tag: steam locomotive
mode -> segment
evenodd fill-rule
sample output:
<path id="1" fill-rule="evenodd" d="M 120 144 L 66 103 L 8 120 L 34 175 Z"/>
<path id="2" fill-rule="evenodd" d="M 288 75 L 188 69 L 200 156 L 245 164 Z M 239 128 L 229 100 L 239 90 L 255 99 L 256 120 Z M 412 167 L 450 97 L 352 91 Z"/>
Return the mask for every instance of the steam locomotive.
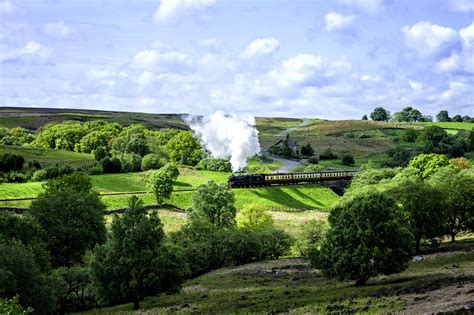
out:
<path id="1" fill-rule="evenodd" d="M 310 172 L 266 174 L 243 174 L 230 176 L 228 180 L 228 185 L 232 188 L 242 188 L 257 187 L 277 185 L 286 185 L 302 183 L 312 183 L 325 181 L 346 180 L 351 180 L 358 171 L 346 171 L 332 171 Z"/>

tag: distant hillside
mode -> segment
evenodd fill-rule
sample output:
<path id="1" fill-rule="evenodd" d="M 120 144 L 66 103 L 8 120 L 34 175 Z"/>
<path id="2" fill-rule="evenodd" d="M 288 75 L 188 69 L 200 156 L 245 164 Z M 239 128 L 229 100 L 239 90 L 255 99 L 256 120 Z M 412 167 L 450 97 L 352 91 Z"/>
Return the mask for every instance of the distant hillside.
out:
<path id="1" fill-rule="evenodd" d="M 0 127 L 6 127 L 10 128 L 20 126 L 31 130 L 35 130 L 39 127 L 50 122 L 60 122 L 68 120 L 84 121 L 97 120 L 102 120 L 110 122 L 116 122 L 124 125 L 128 125 L 136 123 L 141 123 L 151 129 L 173 128 L 180 129 L 188 129 L 187 125 L 181 118 L 181 114 L 153 114 L 129 112 L 71 109 L 32 108 L 12 107 L 0 107 Z"/>

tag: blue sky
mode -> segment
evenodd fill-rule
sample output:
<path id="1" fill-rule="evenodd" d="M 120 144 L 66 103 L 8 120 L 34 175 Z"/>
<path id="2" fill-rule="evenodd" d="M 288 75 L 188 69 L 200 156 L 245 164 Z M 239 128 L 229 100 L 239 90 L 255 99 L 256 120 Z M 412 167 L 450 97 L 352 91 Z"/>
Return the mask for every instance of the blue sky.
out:
<path id="1" fill-rule="evenodd" d="M 97 109 L 170 113 L 208 114 L 217 110 L 258 115 L 306 117 L 319 117 L 331 119 L 358 118 L 380 105 L 394 112 L 406 106 L 414 106 L 427 115 L 435 115 L 440 109 L 447 109 L 450 113 L 474 116 L 474 0 L 262 0 L 258 1 L 206 0 L 80 0 L 0 0 L 0 106 L 24 106 Z"/>

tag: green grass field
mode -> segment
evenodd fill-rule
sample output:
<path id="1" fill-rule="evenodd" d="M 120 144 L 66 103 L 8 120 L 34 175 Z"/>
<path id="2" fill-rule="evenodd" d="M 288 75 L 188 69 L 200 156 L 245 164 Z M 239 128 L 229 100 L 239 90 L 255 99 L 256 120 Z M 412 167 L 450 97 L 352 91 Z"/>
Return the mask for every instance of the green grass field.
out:
<path id="1" fill-rule="evenodd" d="M 29 147 L 27 146 L 22 146 L 0 145 L 0 154 L 9 153 L 20 155 L 25 158 L 25 163 L 36 160 L 44 167 L 52 166 L 58 163 L 72 166 L 73 167 L 88 167 L 96 162 L 91 154 L 80 153 L 71 151 Z"/>
<path id="2" fill-rule="evenodd" d="M 265 313 L 310 314 L 353 314 L 373 314 L 399 312 L 408 314 L 427 313 L 435 313 L 441 309 L 453 312 L 467 306 L 472 300 L 474 273 L 474 257 L 472 239 L 455 250 L 427 255 L 424 260 L 417 262 L 410 262 L 408 269 L 399 274 L 375 277 L 362 287 L 355 287 L 352 282 L 345 281 L 341 282 L 322 277 L 319 271 L 309 267 L 307 261 L 300 259 L 284 259 L 254 263 L 232 268 L 225 268 L 211 272 L 185 283 L 180 294 L 166 294 L 147 298 L 140 303 L 144 310 L 139 311 L 149 314 L 173 313 L 188 314 L 192 313 L 235 314 Z M 132 304 L 117 306 L 89 311 L 85 314 L 139 314 L 135 311 L 131 311 Z"/>

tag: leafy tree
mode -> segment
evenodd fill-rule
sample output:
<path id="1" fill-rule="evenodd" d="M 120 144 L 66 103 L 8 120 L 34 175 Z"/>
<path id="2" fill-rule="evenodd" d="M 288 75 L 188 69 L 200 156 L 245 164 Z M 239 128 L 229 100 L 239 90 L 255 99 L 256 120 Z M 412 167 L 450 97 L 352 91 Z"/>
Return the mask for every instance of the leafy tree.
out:
<path id="1" fill-rule="evenodd" d="M 42 272 L 46 272 L 50 270 L 51 264 L 51 258 L 46 248 L 46 245 L 43 241 L 44 231 L 36 220 L 30 214 L 20 215 L 22 216 L 8 212 L 4 211 L 0 213 L 0 238 L 9 241 L 15 241 L 20 242 L 28 248 L 34 256 L 36 263 Z"/>
<path id="2" fill-rule="evenodd" d="M 354 157 L 352 155 L 348 154 L 345 154 L 341 156 L 341 163 L 344 165 L 353 165 L 355 164 Z"/>
<path id="3" fill-rule="evenodd" d="M 178 177 L 180 173 L 178 168 L 175 164 L 171 163 L 168 163 L 166 164 L 159 170 L 167 174 L 172 180 L 176 180 Z"/>
<path id="4" fill-rule="evenodd" d="M 64 288 L 62 296 L 60 298 L 61 311 L 69 313 L 70 312 L 89 309 L 95 306 L 96 302 L 92 291 L 90 275 L 90 268 L 79 266 L 73 266 L 71 267 L 60 267 L 54 271 L 55 276 L 63 282 Z"/>
<path id="5" fill-rule="evenodd" d="M 328 225 L 325 221 L 321 220 L 314 220 L 307 221 L 302 227 L 301 234 L 296 241 L 296 246 L 301 256 L 305 257 L 309 257 L 310 253 L 315 250 L 320 246 L 324 239 L 328 229 Z"/>
<path id="6" fill-rule="evenodd" d="M 120 173 L 122 169 L 122 165 L 120 159 L 116 157 L 110 157 L 112 158 L 106 157 L 100 161 L 103 168 L 103 172 L 106 173 Z"/>
<path id="7" fill-rule="evenodd" d="M 0 172 L 18 171 L 22 169 L 24 164 L 24 158 L 21 156 L 9 153 L 2 153 L 4 154 L 0 154 Z"/>
<path id="8" fill-rule="evenodd" d="M 410 128 L 407 129 L 406 128 L 402 134 L 402 140 L 406 142 L 415 142 L 418 136 L 418 132 L 414 129 Z"/>
<path id="9" fill-rule="evenodd" d="M 76 145 L 79 146 L 80 140 L 87 134 L 87 130 L 80 122 L 74 121 L 66 121 L 61 123 L 53 123 L 47 124 L 37 130 L 37 134 L 35 139 L 32 143 L 33 146 L 48 148 L 69 150 L 72 151 L 76 148 Z"/>
<path id="10" fill-rule="evenodd" d="M 54 266 L 70 266 L 75 263 L 81 262 L 86 251 L 92 249 L 95 245 L 104 241 L 106 232 L 105 227 L 105 220 L 102 213 L 106 207 L 101 201 L 98 194 L 90 190 L 90 180 L 82 174 L 78 173 L 55 180 L 51 180 L 45 185 L 45 189 L 31 205 L 29 213 L 39 222 L 45 232 L 45 242 L 51 254 Z"/>
<path id="11" fill-rule="evenodd" d="M 261 259 L 277 259 L 284 255 L 288 253 L 290 248 L 293 243 L 293 239 L 286 233 L 282 230 L 277 228 L 270 229 L 265 229 L 257 232 L 257 236 L 260 241 L 262 250 Z"/>
<path id="12" fill-rule="evenodd" d="M 362 117 L 362 120 L 368 120 L 367 114 L 366 116 L 365 113 Z"/>
<path id="13" fill-rule="evenodd" d="M 166 148 L 169 154 L 171 161 L 181 164 L 190 165 L 195 165 L 201 160 L 202 154 L 201 144 L 195 139 L 190 131 L 182 131 L 167 142 Z"/>
<path id="14" fill-rule="evenodd" d="M 429 180 L 442 192 L 446 205 L 447 220 L 445 221 L 446 225 L 446 230 L 451 237 L 451 241 L 454 242 L 457 235 L 461 232 L 471 230 L 469 231 L 474 231 L 474 172 L 470 169 L 459 171 L 452 168 L 443 168 Z"/>
<path id="15" fill-rule="evenodd" d="M 374 110 L 370 115 L 371 119 L 374 121 L 387 121 L 390 119 L 390 115 L 388 111 L 381 107 L 378 107 L 374 109 Z"/>
<path id="16" fill-rule="evenodd" d="M 27 308 L 22 307 L 19 303 L 19 296 L 15 295 L 13 298 L 9 299 L 0 298 L 0 314 L 11 315 L 25 315 L 32 314 L 34 310 L 30 307 L 25 307 Z"/>
<path id="17" fill-rule="evenodd" d="M 251 204 L 244 207 L 238 214 L 236 219 L 238 227 L 250 230 L 258 231 L 259 230 L 271 228 L 273 227 L 273 221 L 272 217 L 266 210 L 263 206 L 256 204 Z"/>
<path id="18" fill-rule="evenodd" d="M 456 115 L 452 117 L 451 121 L 456 122 L 463 122 L 463 119 L 461 115 Z"/>
<path id="19" fill-rule="evenodd" d="M 108 134 L 104 132 L 100 131 L 93 131 L 84 136 L 80 141 L 79 146 L 80 152 L 89 153 L 96 148 L 102 147 L 104 148 L 108 148 L 108 144 L 111 138 L 112 137 Z"/>
<path id="20" fill-rule="evenodd" d="M 445 205 L 442 191 L 438 188 L 432 186 L 415 178 L 400 181 L 397 186 L 389 191 L 389 194 L 395 198 L 403 207 L 409 217 L 409 224 L 415 239 L 415 252 L 419 254 L 421 239 L 432 239 L 444 236 L 444 226 L 446 218 L 445 213 Z"/>
<path id="21" fill-rule="evenodd" d="M 435 173 L 441 168 L 445 166 L 449 165 L 449 160 L 444 155 L 436 154 L 420 154 L 410 161 L 409 167 L 413 168 L 419 171 L 420 176 L 422 179 L 426 179 Z"/>
<path id="22" fill-rule="evenodd" d="M 329 217 L 330 228 L 320 250 L 311 257 L 312 264 L 320 268 L 325 276 L 342 280 L 356 280 L 356 285 L 363 285 L 371 277 L 381 274 L 387 275 L 399 272 L 406 268 L 413 252 L 414 244 L 413 237 L 408 228 L 404 226 L 404 219 L 393 199 L 377 192 L 359 195 L 353 199 L 334 208 Z"/>
<path id="23" fill-rule="evenodd" d="M 467 144 L 466 142 L 469 151 L 474 151 L 474 127 L 469 133 L 469 134 L 466 140 Z"/>
<path id="24" fill-rule="evenodd" d="M 177 291 L 184 280 L 185 271 L 183 258 L 180 251 L 164 244 L 164 235 L 163 228 L 158 215 L 154 212 L 148 215 L 142 200 L 133 195 L 129 200 L 128 209 L 122 217 L 114 216 L 107 242 L 103 245 L 97 247 L 94 252 L 91 263 L 91 276 L 93 284 L 97 291 L 100 302 L 104 304 L 128 302 L 133 302 L 135 310 L 139 308 L 139 303 L 144 297 L 167 291 Z"/>
<path id="25" fill-rule="evenodd" d="M 165 172 L 160 170 L 159 171 L 155 171 L 150 174 L 148 178 L 147 185 L 147 191 L 154 194 L 159 205 L 163 203 L 163 201 L 170 198 L 173 190 L 173 182 L 169 175 Z"/>
<path id="26" fill-rule="evenodd" d="M 312 156 L 314 154 L 314 150 L 308 142 L 307 144 L 302 147 L 300 153 L 301 151 L 301 155 L 308 156 Z"/>
<path id="27" fill-rule="evenodd" d="M 100 146 L 99 147 L 95 147 L 95 149 L 91 150 L 91 152 L 93 155 L 95 160 L 100 161 L 104 159 L 109 156 L 109 153 L 106 147 Z"/>
<path id="28" fill-rule="evenodd" d="M 121 171 L 124 172 L 133 172 L 140 171 L 141 169 L 141 164 L 142 160 L 141 156 L 135 153 L 120 153 L 116 155 L 113 155 L 118 158 L 120 161 L 121 167 Z"/>
<path id="29" fill-rule="evenodd" d="M 199 186 L 193 196 L 193 203 L 192 208 L 190 211 L 190 215 L 192 219 L 202 220 L 218 227 L 227 227 L 235 224 L 236 209 L 234 205 L 235 201 L 234 193 L 231 190 L 226 184 L 218 184 L 211 180 L 206 184 Z"/>
<path id="30" fill-rule="evenodd" d="M 35 260 L 35 254 L 25 245 L 17 241 L 5 241 L 0 238 L 0 296 L 4 298 L 12 298 L 19 294 L 19 302 L 24 308 L 31 307 L 39 314 L 54 314 L 57 303 L 57 288 L 55 279 L 46 273 L 42 272 Z"/>
<path id="31" fill-rule="evenodd" d="M 394 120 L 398 122 L 417 122 L 422 121 L 423 117 L 422 113 L 418 110 L 413 108 L 414 107 L 408 106 L 410 107 L 405 107 L 402 111 L 398 112 L 395 113 L 393 119 Z"/>
<path id="32" fill-rule="evenodd" d="M 159 169 L 165 165 L 166 161 L 160 155 L 154 154 L 147 154 L 142 158 L 141 165 L 141 169 L 144 171 L 154 169 Z"/>
<path id="33" fill-rule="evenodd" d="M 451 121 L 451 117 L 450 119 L 448 111 L 444 110 L 441 110 L 436 116 L 437 121 L 440 122 L 449 122 Z"/>
<path id="34" fill-rule="evenodd" d="M 198 169 L 202 169 L 211 171 L 222 172 L 231 172 L 232 170 L 231 163 L 227 160 L 221 159 L 217 159 L 208 157 L 203 159 L 197 164 L 196 168 Z"/>
<path id="35" fill-rule="evenodd" d="M 473 118 L 470 117 L 466 115 L 467 116 L 463 116 L 462 118 L 464 123 L 465 122 L 472 123 L 474 122 Z"/>
<path id="36" fill-rule="evenodd" d="M 390 148 L 387 152 L 387 154 L 390 158 L 390 160 L 385 163 L 385 166 L 392 167 L 403 167 L 407 166 L 410 159 L 410 155 L 409 151 L 400 146 L 398 146 L 394 148 Z"/>
<path id="37" fill-rule="evenodd" d="M 442 141 L 448 136 L 447 132 L 442 128 L 438 126 L 427 126 L 429 127 L 425 127 L 420 136 L 421 139 L 430 142 L 434 145 L 437 145 Z"/>

